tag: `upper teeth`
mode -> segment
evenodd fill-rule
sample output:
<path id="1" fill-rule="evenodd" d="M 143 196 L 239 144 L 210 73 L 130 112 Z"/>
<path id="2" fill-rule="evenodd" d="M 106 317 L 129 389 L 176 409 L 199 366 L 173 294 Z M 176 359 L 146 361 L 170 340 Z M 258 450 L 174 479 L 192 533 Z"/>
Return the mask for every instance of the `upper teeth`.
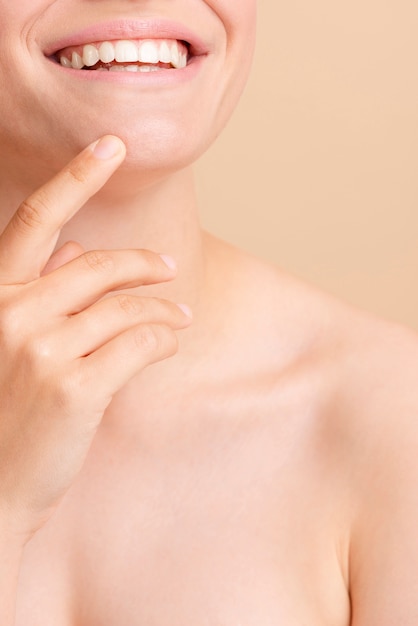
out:
<path id="1" fill-rule="evenodd" d="M 184 68 L 187 64 L 188 54 L 187 47 L 182 42 L 175 40 L 130 40 L 108 41 L 87 44 L 82 46 L 67 48 L 57 53 L 62 66 L 78 69 L 85 67 L 91 67 L 100 62 L 105 63 L 117 62 L 122 63 L 136 62 L 150 64 L 156 64 L 160 63 L 169 64 L 178 69 Z"/>

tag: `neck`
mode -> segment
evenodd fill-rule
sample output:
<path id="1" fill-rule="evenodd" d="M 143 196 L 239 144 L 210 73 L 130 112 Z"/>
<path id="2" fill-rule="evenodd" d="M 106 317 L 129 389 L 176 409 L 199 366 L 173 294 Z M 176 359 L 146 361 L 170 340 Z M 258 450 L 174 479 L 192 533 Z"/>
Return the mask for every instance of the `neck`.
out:
<path id="1" fill-rule="evenodd" d="M 98 249 L 106 249 L 143 248 L 170 255 L 176 260 L 179 270 L 177 278 L 170 283 L 140 289 L 140 293 L 173 299 L 178 302 L 184 302 L 193 307 L 199 299 L 204 269 L 202 235 L 198 218 L 196 197 L 192 170 L 188 168 L 171 175 L 161 181 L 140 190 L 134 190 L 124 185 L 124 193 L 120 193 L 120 181 L 115 180 L 119 187 L 112 186 L 113 180 L 98 194 L 85 205 L 63 229 L 57 246 L 74 239 L 87 250 Z"/>
<path id="2" fill-rule="evenodd" d="M 193 173 L 190 167 L 170 174 L 150 184 L 131 171 L 118 171 L 98 194 L 97 194 L 63 227 L 56 248 L 71 240 L 78 242 L 86 250 L 115 249 L 147 249 L 170 255 L 176 260 L 179 270 L 177 278 L 170 283 L 140 289 L 138 293 L 166 298 L 185 303 L 192 307 L 199 301 L 203 282 L 204 270 L 203 241 L 198 215 Z M 27 179 L 23 182 L 6 175 L 1 179 L 0 206 L 0 231 L 4 228 L 20 202 L 35 189 L 27 187 Z"/>
<path id="3" fill-rule="evenodd" d="M 99 193 L 90 200 L 63 228 L 57 244 L 57 248 L 67 241 L 76 241 L 86 250 L 144 248 L 172 256 L 178 264 L 178 274 L 175 280 L 168 283 L 134 289 L 128 292 L 140 295 L 153 295 L 189 305 L 194 312 L 194 325 L 180 336 L 181 354 L 186 355 L 193 346 L 195 336 L 202 321 L 198 322 L 204 309 L 203 298 L 206 281 L 206 265 L 202 232 L 199 223 L 193 175 L 191 169 L 187 168 L 170 175 L 164 179 L 147 186 L 143 185 L 135 189 L 120 183 L 125 181 L 116 173 Z M 22 186 L 13 186 L 9 178 L 1 189 L 0 200 L 4 207 L 0 215 L 3 228 L 17 207 L 27 194 L 27 190 L 22 191 Z M 122 390 L 112 404 L 114 409 L 126 405 L 126 393 Z M 151 368 L 143 371 L 148 381 Z M 134 388 L 142 384 L 138 381 L 132 381 Z"/>
<path id="4" fill-rule="evenodd" d="M 146 296 L 154 296 L 189 305 L 192 309 L 194 319 L 191 328 L 179 333 L 180 349 L 175 358 L 154 365 L 144 370 L 115 396 L 107 413 L 111 424 L 113 415 L 117 416 L 117 423 L 121 414 L 132 415 L 138 411 L 138 397 L 141 398 L 141 410 L 156 398 L 155 389 L 182 374 L 190 360 L 190 356 L 203 351 L 200 347 L 201 335 L 206 336 L 207 332 L 208 287 L 211 282 L 207 277 L 207 241 L 200 228 L 197 212 L 197 206 L 192 170 L 188 168 L 177 172 L 151 185 L 132 188 L 116 173 L 99 193 L 90 200 L 62 229 L 57 248 L 67 241 L 76 241 L 86 250 L 137 248 L 148 249 L 172 256 L 178 264 L 178 275 L 173 282 L 130 290 L 130 293 Z M 3 203 L 0 217 L 4 226 L 27 193 L 20 187 L 11 185 L 9 180 L 0 199 Z M 131 184 L 135 178 L 130 175 Z"/>

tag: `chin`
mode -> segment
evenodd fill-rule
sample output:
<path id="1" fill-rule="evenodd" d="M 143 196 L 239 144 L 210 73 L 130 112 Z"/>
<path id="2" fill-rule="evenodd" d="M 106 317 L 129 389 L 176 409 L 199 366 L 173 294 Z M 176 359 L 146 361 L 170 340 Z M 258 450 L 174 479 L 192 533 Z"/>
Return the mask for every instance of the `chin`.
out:
<path id="1" fill-rule="evenodd" d="M 193 164 L 209 146 L 216 137 L 211 125 L 204 124 L 200 119 L 193 124 L 191 119 L 175 119 L 161 116 L 151 117 L 143 117 L 140 123 L 137 119 L 128 125 L 120 119 L 104 120 L 99 124 L 90 125 L 81 132 L 79 128 L 75 137 L 67 137 L 66 144 L 74 143 L 74 154 L 101 136 L 108 134 L 116 135 L 126 144 L 127 156 L 121 168 L 126 171 L 133 170 L 145 170 L 151 172 L 170 172 L 184 168 Z M 209 127 L 210 133 L 204 132 L 205 127 Z"/>

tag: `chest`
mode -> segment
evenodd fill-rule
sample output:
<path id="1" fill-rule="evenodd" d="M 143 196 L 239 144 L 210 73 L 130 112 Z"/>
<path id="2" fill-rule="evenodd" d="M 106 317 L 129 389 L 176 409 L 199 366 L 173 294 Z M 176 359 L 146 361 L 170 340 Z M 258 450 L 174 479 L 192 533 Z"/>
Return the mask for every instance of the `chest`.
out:
<path id="1" fill-rule="evenodd" d="M 300 468 L 293 455 L 282 453 L 280 462 L 269 437 L 258 439 L 242 433 L 234 439 L 207 441 L 204 447 L 177 449 L 158 456 L 148 449 L 140 450 L 140 444 L 115 449 L 105 457 L 93 455 L 54 517 L 29 545 L 22 569 L 16 626 L 105 626 L 182 626 L 193 623 L 197 626 L 257 626 L 310 624 L 348 626 L 348 601 L 335 552 L 334 533 L 327 523 L 328 515 L 318 515 L 318 492 L 312 497 L 314 485 L 309 483 L 309 473 Z"/>

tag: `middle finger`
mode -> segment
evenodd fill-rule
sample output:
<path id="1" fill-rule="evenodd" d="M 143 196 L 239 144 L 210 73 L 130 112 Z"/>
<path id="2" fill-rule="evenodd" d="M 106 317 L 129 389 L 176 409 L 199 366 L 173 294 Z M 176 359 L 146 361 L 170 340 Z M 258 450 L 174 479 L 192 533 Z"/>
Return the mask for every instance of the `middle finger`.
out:
<path id="1" fill-rule="evenodd" d="M 65 346 L 67 358 L 71 360 L 85 356 L 95 351 L 118 335 L 130 328 L 142 324 L 165 324 L 175 330 L 179 330 L 189 326 L 191 319 L 189 313 L 185 313 L 184 305 L 178 305 L 172 302 L 158 298 L 134 296 L 125 293 L 97 302 L 78 314 L 72 316 L 51 333 L 52 344 Z"/>
<path id="2" fill-rule="evenodd" d="M 89 251 L 64 265 L 47 275 L 25 286 L 29 296 L 33 295 L 38 303 L 42 302 L 42 308 L 50 315 L 67 316 L 80 312 L 110 292 L 115 290 L 159 283 L 171 280 L 176 276 L 176 270 L 170 258 L 147 250 L 107 250 L 105 251 Z"/>

